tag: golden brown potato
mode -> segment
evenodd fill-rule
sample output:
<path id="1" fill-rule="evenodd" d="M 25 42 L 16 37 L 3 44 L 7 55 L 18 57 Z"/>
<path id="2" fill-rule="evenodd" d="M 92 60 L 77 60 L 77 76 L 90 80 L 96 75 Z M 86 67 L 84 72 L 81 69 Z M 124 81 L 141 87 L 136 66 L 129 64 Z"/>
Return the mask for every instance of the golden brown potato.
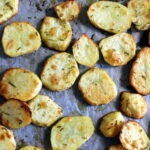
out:
<path id="1" fill-rule="evenodd" d="M 119 134 L 120 131 L 122 126 L 123 126 L 123 125 L 125 121 L 121 113 L 122 112 L 113 112 L 109 113 L 102 118 L 99 129 L 100 129 L 101 133 L 106 137 L 114 137 Z"/>
<path id="2" fill-rule="evenodd" d="M 121 130 L 120 137 L 119 135 L 121 143 L 124 148 L 128 150 L 149 150 L 150 148 L 150 140 L 149 138 L 142 127 L 138 122 L 134 121 L 127 121 L 123 126 Z"/>
<path id="3" fill-rule="evenodd" d="M 145 99 L 139 94 L 132 93 L 128 92 L 124 92 L 121 94 L 121 98 L 120 107 L 121 111 L 126 115 L 133 118 L 139 119 L 144 117 L 148 110 L 148 105 Z"/>
<path id="4" fill-rule="evenodd" d="M 145 95 L 150 94 L 150 58 L 149 60 L 150 56 L 150 48 L 148 47 L 144 47 L 146 48 L 142 48 L 138 54 L 136 59 L 133 63 L 130 73 L 130 78 L 129 76 L 130 82 L 130 83 L 139 94 Z"/>

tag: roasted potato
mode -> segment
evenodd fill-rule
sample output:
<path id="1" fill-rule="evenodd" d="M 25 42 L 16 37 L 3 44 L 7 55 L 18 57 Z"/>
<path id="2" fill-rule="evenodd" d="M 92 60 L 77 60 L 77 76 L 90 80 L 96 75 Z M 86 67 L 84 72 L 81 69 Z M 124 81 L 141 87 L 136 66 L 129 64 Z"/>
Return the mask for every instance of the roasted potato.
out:
<path id="1" fill-rule="evenodd" d="M 82 75 L 78 84 L 79 89 L 81 92 L 84 98 L 89 104 L 94 105 L 107 104 L 114 99 L 117 95 L 117 91 L 115 83 L 113 81 L 105 71 L 101 69 L 95 68 L 88 70 L 87 72 Z"/>
<path id="2" fill-rule="evenodd" d="M 121 113 L 122 112 L 113 112 L 109 113 L 102 118 L 99 129 L 100 129 L 101 133 L 106 137 L 114 137 L 120 133 L 121 128 L 123 125 L 125 121 Z"/>
<path id="3" fill-rule="evenodd" d="M 21 68 L 9 68 L 4 74 L 1 81 L 0 82 L 0 95 L 1 95 L 7 99 L 17 99 L 23 101 L 27 101 L 31 99 L 37 95 L 41 89 L 42 87 L 42 83 L 38 76 L 32 72 L 29 71 Z"/>
<path id="4" fill-rule="evenodd" d="M 51 56 L 47 61 L 45 65 L 41 74 L 41 79 L 44 85 L 48 88 L 53 91 L 62 91 L 67 89 L 71 87 L 74 83 L 79 74 L 79 70 L 76 62 L 72 55 L 68 53 L 62 52 L 63 53 L 58 53 Z"/>
<path id="5" fill-rule="evenodd" d="M 51 134 L 51 139 L 52 149 L 55 150 L 76 150 L 89 139 L 92 135 L 94 131 L 94 127 L 92 122 L 90 118 L 85 116 L 78 116 L 76 117 L 65 117 L 58 122 L 57 124 L 52 127 Z"/>
<path id="6" fill-rule="evenodd" d="M 32 123 L 39 126 L 49 126 L 53 124 L 56 120 L 62 116 L 62 108 L 59 106 L 47 96 L 45 95 L 39 95 L 37 96 L 30 101 L 29 102 L 28 104 L 30 109 L 32 113 Z"/>
<path id="7" fill-rule="evenodd" d="M 108 1 L 97 1 L 99 2 L 94 2 L 89 8 L 87 13 L 90 21 L 94 26 L 100 29 L 102 29 L 109 32 L 116 33 L 120 33 L 130 28 L 131 27 L 132 19 L 132 18 L 128 10 L 128 8 L 116 2 Z"/>
<path id="8" fill-rule="evenodd" d="M 41 40 L 40 35 L 36 29 L 28 22 L 13 22 L 5 27 L 4 32 L 2 38 L 2 43 L 4 51 L 5 54 L 11 57 L 15 57 L 29 53 L 31 53 L 37 50 L 38 50 L 41 45 Z"/>

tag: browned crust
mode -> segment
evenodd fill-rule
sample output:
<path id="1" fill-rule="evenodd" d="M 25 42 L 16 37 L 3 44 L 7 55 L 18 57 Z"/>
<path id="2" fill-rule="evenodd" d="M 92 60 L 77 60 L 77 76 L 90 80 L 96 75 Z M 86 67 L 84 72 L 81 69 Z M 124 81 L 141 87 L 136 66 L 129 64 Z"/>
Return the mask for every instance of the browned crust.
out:
<path id="1" fill-rule="evenodd" d="M 30 125 L 31 121 L 31 119 L 32 113 L 29 107 L 26 103 L 16 99 L 10 99 L 8 100 L 2 104 L 0 106 L 1 107 L 7 103 L 9 103 L 9 101 L 14 101 L 20 103 L 20 106 L 24 111 L 26 115 L 27 116 L 28 116 L 29 121 L 28 119 Z M 9 126 L 9 124 L 4 124 L 6 127 L 11 128 L 13 127 Z M 0 121 L 3 125 L 3 120 L 0 116 Z"/>
<path id="2" fill-rule="evenodd" d="M 121 98 L 119 106 L 121 112 L 127 116 L 133 118 L 137 119 L 141 119 L 144 118 L 145 115 L 148 111 L 148 104 L 146 102 L 145 98 L 143 96 L 143 100 L 145 100 L 145 102 L 147 109 L 146 113 L 142 116 L 136 117 L 132 117 L 134 116 L 128 115 L 124 110 L 123 112 L 122 105 L 123 98 L 122 100 L 123 93 L 127 93 L 125 92 L 131 93 L 127 91 L 122 91 L 124 92 L 121 92 L 120 96 Z"/>
<path id="3" fill-rule="evenodd" d="M 13 24 L 17 24 L 16 25 L 21 23 L 30 25 L 31 26 L 37 30 L 32 24 L 33 23 L 27 22 L 11 22 L 11 23 L 6 26 L 5 26 L 2 36 L 1 41 L 3 49 L 4 49 L 3 40 L 6 30 L 7 27 Z M 11 56 L 4 51 L 6 50 L 3 50 L 4 54 L 10 57 L 17 57 L 15 56 Z M 40 38 L 41 39 L 40 33 L 37 31 L 39 34 Z M 42 40 L 39 41 L 41 41 L 41 42 L 40 46 L 42 45 Z M 23 53 L 22 55 L 24 55 Z M 39 48 L 40 48 L 40 47 L 39 47 Z"/>
<path id="4" fill-rule="evenodd" d="M 5 23 L 7 21 L 12 18 L 16 15 L 18 14 L 19 8 L 19 0 L 18 1 L 18 6 L 17 10 L 15 14 L 9 17 L 5 20 L 1 22 L 0 23 L 1 24 Z"/>
<path id="5" fill-rule="evenodd" d="M 63 52 L 67 50 L 71 42 L 72 38 L 72 37 L 71 38 L 70 42 L 67 44 L 69 45 L 67 45 L 65 50 L 59 50 L 53 47 L 48 46 L 47 42 L 44 40 L 43 40 L 42 36 L 41 38 L 42 40 L 46 46 L 50 49 L 52 49 L 58 51 Z M 49 18 L 49 16 L 48 16 L 44 17 L 44 18 L 40 28 L 40 34 L 41 36 L 41 31 L 43 27 L 44 23 L 44 20 L 47 18 Z M 61 20 L 61 19 L 53 17 L 50 17 L 56 19 Z M 71 37 L 73 34 L 73 31 L 71 34 Z M 72 32 L 72 27 L 71 30 Z M 71 26 L 71 25 L 70 24 L 70 26 Z"/>
<path id="6" fill-rule="evenodd" d="M 124 31 L 112 32 L 114 31 L 109 31 L 99 27 L 100 26 L 98 26 L 93 22 L 89 19 L 90 22 L 92 25 L 98 29 L 108 32 L 118 34 L 116 33 L 120 33 Z M 89 6 L 89 7 L 87 11 L 87 14 L 88 18 L 89 18 L 88 13 L 88 12 L 93 4 L 97 2 L 99 1 L 97 1 L 93 3 Z M 132 22 L 131 20 L 130 26 L 127 30 L 126 28 L 127 31 L 131 26 Z M 115 3 L 117 2 L 112 2 Z"/>
<path id="7" fill-rule="evenodd" d="M 120 65 L 113 65 L 108 63 L 110 65 L 114 67 L 123 66 L 127 64 L 135 57 L 136 53 L 134 54 L 134 56 L 132 56 L 132 58 L 126 62 Z M 128 33 L 125 33 L 128 34 L 133 39 L 133 41 L 135 41 L 136 44 L 135 38 L 132 35 Z M 110 36 L 106 38 L 112 37 Z M 107 61 L 105 61 L 107 63 Z M 103 40 L 103 39 L 102 39 Z M 103 57 L 104 58 L 104 57 Z M 105 59 L 104 59 L 105 60 Z"/>
<path id="8" fill-rule="evenodd" d="M 122 138 L 122 134 L 124 127 L 125 125 L 126 127 L 126 124 L 130 123 L 134 123 L 140 125 L 142 127 L 140 123 L 132 120 L 127 120 L 129 121 L 126 121 L 122 127 L 120 132 L 119 139 L 121 143 L 121 145 L 124 146 L 122 147 L 126 149 L 126 148 L 123 143 L 122 140 L 123 136 Z M 144 129 L 143 128 L 143 130 L 144 130 Z"/>
<path id="9" fill-rule="evenodd" d="M 78 42 L 83 35 L 85 37 L 88 38 L 88 40 L 90 40 L 98 48 L 98 45 L 87 34 L 84 33 L 80 35 L 80 37 L 75 41 L 75 43 L 73 44 L 72 49 L 74 47 L 74 45 L 76 45 L 76 43 L 78 43 Z M 97 60 L 97 62 L 96 62 L 94 65 L 88 65 L 88 67 L 90 67 L 91 68 L 94 67 L 96 64 L 99 61 Z M 76 60 L 77 61 L 77 60 Z M 87 66 L 87 65 L 86 66 Z"/>
<path id="10" fill-rule="evenodd" d="M 89 104 L 95 106 L 100 105 L 95 103 L 94 103 L 89 100 L 84 94 L 84 92 L 83 92 L 81 87 L 80 87 L 78 83 L 78 88 L 80 91 L 85 101 Z"/>
<path id="11" fill-rule="evenodd" d="M 80 7 L 76 0 L 68 0 L 68 1 L 58 4 L 57 5 L 53 7 L 55 11 L 55 12 L 57 15 L 59 17 L 56 10 L 56 7 L 62 4 L 67 4 L 71 2 L 75 2 L 74 1 L 78 4 L 78 10 L 75 10 L 79 12 L 78 13 L 76 17 L 68 20 L 68 21 L 72 21 L 78 18 L 81 8 Z"/>
<path id="12" fill-rule="evenodd" d="M 144 49 L 143 47 L 137 55 L 135 60 L 132 65 L 129 76 L 129 82 L 132 87 L 140 94 L 142 95 L 146 95 L 150 94 L 150 90 L 149 92 L 145 92 L 141 90 L 138 86 L 135 85 L 132 79 L 134 72 L 134 66 L 136 65 L 137 61 L 141 56 L 143 53 L 146 53 L 147 49 L 150 49 L 149 47 L 144 47 Z"/>

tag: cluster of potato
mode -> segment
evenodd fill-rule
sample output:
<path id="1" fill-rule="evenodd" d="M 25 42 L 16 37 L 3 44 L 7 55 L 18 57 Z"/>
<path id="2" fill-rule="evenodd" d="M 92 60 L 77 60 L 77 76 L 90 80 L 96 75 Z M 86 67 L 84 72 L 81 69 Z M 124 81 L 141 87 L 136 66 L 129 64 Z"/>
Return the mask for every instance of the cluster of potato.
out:
<path id="1" fill-rule="evenodd" d="M 80 10 L 78 3 L 74 0 L 70 0 L 53 7 L 59 18 L 51 17 L 45 17 L 40 29 L 40 34 L 29 22 L 13 22 L 5 27 L 2 39 L 2 43 L 5 54 L 11 57 L 16 57 L 25 54 L 33 52 L 39 49 L 42 40 L 47 47 L 61 51 L 61 53 L 54 54 L 47 60 L 43 68 L 40 78 L 32 72 L 21 68 L 9 68 L 4 74 L 0 82 L 0 93 L 7 101 L 0 105 L 0 123 L 5 126 L 0 126 L 0 150 L 16 150 L 16 144 L 12 131 L 5 127 L 17 129 L 24 127 L 32 123 L 39 126 L 50 126 L 62 116 L 62 108 L 59 106 L 47 96 L 43 95 L 38 95 L 43 85 L 53 91 L 62 91 L 71 87 L 74 83 L 79 75 L 79 69 L 77 63 L 90 67 L 94 67 L 99 59 L 99 49 L 108 64 L 112 66 L 122 66 L 129 62 L 136 54 L 136 42 L 131 34 L 121 33 L 130 28 L 133 21 L 138 30 L 147 30 L 150 26 L 150 2 L 147 0 L 130 0 L 127 7 L 115 2 L 107 1 L 101 1 L 93 3 L 89 8 L 87 12 L 88 17 L 91 23 L 96 27 L 115 34 L 100 41 L 98 45 L 85 34 L 82 34 L 72 47 L 73 55 L 64 52 L 69 46 L 72 39 L 72 29 L 69 21 L 76 19 L 78 17 Z M 145 46 L 138 54 L 132 66 L 130 73 L 130 83 L 138 93 L 123 92 L 121 95 L 120 107 L 120 111 L 112 112 L 102 117 L 99 128 L 102 134 L 106 137 L 114 137 L 118 135 L 121 143 L 120 145 L 111 145 L 108 150 L 149 150 L 150 146 L 150 141 L 141 125 L 135 121 L 125 121 L 122 113 L 129 117 L 139 119 L 144 117 L 148 110 L 147 104 L 145 100 L 141 95 L 145 95 L 150 94 L 150 48 Z M 94 131 L 94 127 L 91 118 L 84 116 L 77 116 L 75 117 L 65 117 L 59 121 L 52 127 L 51 138 L 52 150 L 76 150 L 91 137 Z M 89 104 L 94 105 L 107 104 L 117 96 L 117 89 L 115 84 L 108 74 L 103 70 L 98 68 L 92 68 L 82 75 L 79 81 L 78 86 L 84 98 Z M 3 8 L 0 12 L 0 23 L 3 23 L 13 16 L 18 13 L 18 0 L 2 0 L 0 4 Z M 19 150 L 43 150 L 40 148 L 31 146 L 27 146 Z"/>

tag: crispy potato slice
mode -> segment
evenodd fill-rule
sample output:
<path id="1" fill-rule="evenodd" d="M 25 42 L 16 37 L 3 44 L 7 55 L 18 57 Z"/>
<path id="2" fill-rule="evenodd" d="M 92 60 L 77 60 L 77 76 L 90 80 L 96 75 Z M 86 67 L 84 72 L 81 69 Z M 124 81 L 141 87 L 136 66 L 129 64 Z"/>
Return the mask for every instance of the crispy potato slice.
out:
<path id="1" fill-rule="evenodd" d="M 129 0 L 128 4 L 128 8 L 131 14 L 132 18 L 132 20 L 138 30 L 146 30 L 150 28 L 150 1 L 148 0 Z"/>
<path id="2" fill-rule="evenodd" d="M 73 54 L 78 63 L 89 67 L 93 67 L 99 59 L 99 53 L 97 44 L 85 34 L 82 34 L 78 40 L 74 43 L 73 48 Z"/>
<path id="3" fill-rule="evenodd" d="M 69 46 L 72 39 L 72 31 L 70 23 L 68 21 L 64 21 L 57 18 L 51 17 L 45 17 L 45 18 L 42 24 L 40 31 L 41 37 L 43 41 L 47 46 L 47 47 L 60 51 L 65 51 L 68 47 Z"/>
<path id="4" fill-rule="evenodd" d="M 102 29 L 109 32 L 116 33 L 120 33 L 130 28 L 131 27 L 132 19 L 130 14 L 127 8 L 127 7 L 124 6 L 116 2 L 106 1 L 97 1 L 99 2 L 94 2 L 89 8 L 87 13 L 90 21 L 94 26 L 100 29 Z"/>
<path id="5" fill-rule="evenodd" d="M 117 90 L 114 82 L 113 81 L 105 71 L 101 69 L 96 68 L 92 68 L 94 69 L 91 69 L 82 75 L 78 85 L 79 89 L 81 92 L 86 101 L 90 104 L 93 105 L 107 104 L 114 99 L 117 95 Z"/>
<path id="6" fill-rule="evenodd" d="M 19 0 L 1 0 L 0 3 L 0 9 L 1 7 L 0 12 L 0 24 L 4 23 L 5 22 L 11 18 L 11 17 L 15 16 L 18 12 L 18 10 Z"/>
<path id="7" fill-rule="evenodd" d="M 150 140 L 142 127 L 138 122 L 134 121 L 129 121 L 125 123 L 121 131 L 120 138 L 120 140 L 122 144 L 122 146 L 128 150 L 149 150 L 150 146 Z"/>
<path id="8" fill-rule="evenodd" d="M 26 146 L 19 149 L 20 150 L 44 150 L 44 149 L 34 146 Z"/>
<path id="9" fill-rule="evenodd" d="M 126 150 L 125 147 L 124 149 L 122 145 L 111 145 L 108 150 Z"/>
<path id="10" fill-rule="evenodd" d="M 119 112 L 113 112 L 109 113 L 102 118 L 99 129 L 100 129 L 100 130 L 105 137 L 114 137 L 119 134 L 120 131 L 122 126 L 123 126 L 123 125 L 125 121 L 121 113 Z"/>
<path id="11" fill-rule="evenodd" d="M 90 118 L 85 116 L 78 116 L 76 117 L 65 117 L 58 122 L 55 126 L 53 126 L 51 133 L 51 139 L 52 149 L 55 150 L 76 150 L 89 139 L 92 135 L 94 131 L 94 127 L 92 122 Z"/>
<path id="12" fill-rule="evenodd" d="M 37 50 L 38 50 L 41 45 L 41 41 L 40 34 L 38 32 L 30 23 L 26 22 L 13 22 L 5 27 L 4 32 L 2 38 L 2 43 L 4 51 L 5 54 L 11 57 L 15 57 L 26 54 L 31 53 Z"/>
<path id="13" fill-rule="evenodd" d="M 10 68 L 5 72 L 1 81 L 0 82 L 0 95 L 1 95 L 7 99 L 12 99 L 10 98 L 22 100 L 23 101 L 27 101 L 31 99 L 37 95 L 41 89 L 42 87 L 42 83 L 37 75 L 32 72 L 29 71 L 21 68 Z"/>
<path id="14" fill-rule="evenodd" d="M 47 96 L 43 95 L 39 95 L 37 96 L 30 101 L 29 102 L 28 104 L 32 113 L 32 123 L 39 126 L 49 126 L 51 125 L 62 116 L 62 108 L 59 106 Z"/>
<path id="15" fill-rule="evenodd" d="M 41 74 L 41 79 L 44 85 L 48 88 L 53 91 L 62 91 L 67 89 L 71 87 L 74 83 L 79 74 L 79 70 L 76 62 L 72 55 L 68 53 L 62 52 L 63 53 L 59 53 L 55 54 L 48 59 L 45 65 Z"/>
<path id="16" fill-rule="evenodd" d="M 56 13 L 61 20 L 64 20 L 71 21 L 77 18 L 80 12 L 80 8 L 77 2 L 75 1 L 77 0 L 71 0 L 64 2 L 55 6 L 54 9 Z"/>
<path id="17" fill-rule="evenodd" d="M 101 41 L 100 41 L 99 45 L 100 51 L 101 51 L 105 61 L 109 64 L 113 66 L 120 66 L 124 65 L 130 61 L 135 55 L 136 49 L 136 43 L 132 35 L 131 35 L 127 33 L 121 33 L 114 35 L 104 39 Z"/>
<path id="18" fill-rule="evenodd" d="M 133 93 L 128 92 L 124 92 L 121 94 L 121 98 L 120 107 L 121 111 L 126 115 L 133 118 L 139 119 L 144 117 L 148 110 L 148 105 L 145 99 L 141 95 Z"/>
<path id="19" fill-rule="evenodd" d="M 130 78 L 129 76 L 130 82 L 130 83 L 135 89 L 139 94 L 145 95 L 150 94 L 150 58 L 149 60 L 150 56 L 150 48 L 148 47 L 144 47 L 146 48 L 141 49 L 137 56 L 137 57 L 132 66 L 130 73 Z"/>
<path id="20" fill-rule="evenodd" d="M 16 148 L 16 143 L 14 137 L 13 132 L 5 127 L 0 125 L 0 149 L 3 150 L 15 150 Z"/>
<path id="21" fill-rule="evenodd" d="M 31 122 L 31 112 L 27 104 L 21 101 L 13 99 L 11 99 L 7 101 L 0 105 L 0 122 L 5 126 L 10 127 L 8 128 L 13 128 L 18 129 L 16 128 L 21 128 L 30 124 Z"/>

